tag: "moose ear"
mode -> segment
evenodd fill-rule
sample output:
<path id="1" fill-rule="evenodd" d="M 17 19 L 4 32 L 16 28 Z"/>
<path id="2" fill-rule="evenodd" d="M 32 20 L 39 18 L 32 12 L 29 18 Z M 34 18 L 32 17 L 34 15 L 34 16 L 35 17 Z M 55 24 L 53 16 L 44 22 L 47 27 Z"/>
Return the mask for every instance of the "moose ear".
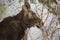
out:
<path id="1" fill-rule="evenodd" d="M 30 4 L 27 2 L 25 2 L 25 4 L 28 10 L 29 8 L 30 10 Z"/>
<path id="2" fill-rule="evenodd" d="M 27 8 L 24 4 L 22 7 L 22 11 L 23 10 L 26 12 L 28 12 Z"/>

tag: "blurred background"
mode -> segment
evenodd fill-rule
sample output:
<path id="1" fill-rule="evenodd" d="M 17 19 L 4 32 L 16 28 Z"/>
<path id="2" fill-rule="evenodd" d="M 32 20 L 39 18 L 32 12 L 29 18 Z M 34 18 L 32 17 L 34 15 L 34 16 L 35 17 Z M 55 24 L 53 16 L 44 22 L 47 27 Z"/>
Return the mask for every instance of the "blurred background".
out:
<path id="1" fill-rule="evenodd" d="M 31 10 L 35 12 L 38 17 L 41 18 L 44 23 L 44 27 L 45 27 L 48 33 L 48 38 L 51 40 L 60 40 L 60 0 L 28 0 L 29 3 L 31 7 Z M 22 9 L 22 5 L 23 5 L 25 0 L 0 0 L 0 22 L 4 20 L 3 19 L 9 16 L 13 17 L 14 16 L 18 14 L 21 10 Z M 28 38 L 26 39 L 31 40 L 42 40 L 43 39 L 42 35 L 42 31 L 39 29 L 35 27 L 31 27 L 27 35 L 28 35 Z"/>

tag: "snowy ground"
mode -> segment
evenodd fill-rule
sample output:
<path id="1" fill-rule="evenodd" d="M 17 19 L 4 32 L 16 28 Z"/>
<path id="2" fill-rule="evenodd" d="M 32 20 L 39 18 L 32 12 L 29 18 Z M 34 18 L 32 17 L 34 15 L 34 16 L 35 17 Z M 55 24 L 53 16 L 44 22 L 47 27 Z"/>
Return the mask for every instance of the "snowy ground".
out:
<path id="1" fill-rule="evenodd" d="M 48 33 L 48 36 L 50 38 L 50 40 L 60 40 L 59 37 L 60 37 L 60 34 L 59 34 L 60 32 L 59 31 L 60 31 L 60 29 L 57 29 L 57 28 L 60 28 L 60 25 L 58 20 L 57 17 L 51 13 L 48 12 L 47 8 L 46 8 L 45 7 L 43 8 L 43 12 L 42 12 L 42 7 L 44 6 L 42 4 L 39 4 L 38 5 L 36 4 L 35 6 L 34 4 L 31 4 L 31 8 L 33 11 L 36 12 L 35 10 L 35 7 L 39 15 L 40 15 L 40 18 L 41 18 L 41 13 L 44 13 L 42 14 L 42 20 L 43 20 L 43 22 L 45 22 L 44 25 L 45 26 Z M 29 34 L 28 34 L 28 38 L 30 38 L 28 40 L 42 40 L 42 33 L 41 30 L 40 30 L 35 27 L 30 29 Z M 34 6 L 34 8 L 33 7 Z M 36 7 L 37 6 L 37 8 Z M 48 17 L 47 16 L 48 16 Z M 56 29 L 57 29 L 57 30 Z M 54 31 L 55 31 L 55 32 Z M 53 32 L 54 32 L 54 33 Z M 30 35 L 30 36 L 29 36 Z M 52 37 L 52 38 L 51 38 Z"/>
<path id="2" fill-rule="evenodd" d="M 31 10 L 34 11 L 36 13 L 36 10 L 37 10 L 37 12 L 40 16 L 39 17 L 41 18 L 41 13 L 44 13 L 42 14 L 42 20 L 43 20 L 43 22 L 46 22 L 44 24 L 45 27 L 46 27 L 46 30 L 47 30 L 49 39 L 50 38 L 50 40 L 60 40 L 60 29 L 56 30 L 57 28 L 60 28 L 60 24 L 59 24 L 59 21 L 57 20 L 57 17 L 51 13 L 49 13 L 46 7 L 43 8 L 43 12 L 42 12 L 42 7 L 44 6 L 42 4 L 38 3 L 38 1 L 37 1 L 37 4 L 32 4 L 30 3 L 31 6 Z M 28 40 L 42 40 L 43 37 L 42 37 L 42 31 L 39 29 L 35 27 L 30 28 L 29 33 L 28 33 Z M 8 7 L 7 12 L 8 13 L 7 16 L 13 16 L 16 15 L 20 11 L 23 4 L 23 2 L 20 3 L 19 5 L 16 3 L 11 5 L 11 6 Z M 36 8 L 36 7 L 38 7 Z M 49 16 L 47 17 L 47 16 Z M 46 19 L 46 18 L 48 18 Z M 15 5 L 16 4 L 16 5 Z M 18 5 L 18 6 L 17 5 Z M 35 10 L 36 9 L 36 10 Z M 55 30 L 55 31 L 54 31 Z"/>

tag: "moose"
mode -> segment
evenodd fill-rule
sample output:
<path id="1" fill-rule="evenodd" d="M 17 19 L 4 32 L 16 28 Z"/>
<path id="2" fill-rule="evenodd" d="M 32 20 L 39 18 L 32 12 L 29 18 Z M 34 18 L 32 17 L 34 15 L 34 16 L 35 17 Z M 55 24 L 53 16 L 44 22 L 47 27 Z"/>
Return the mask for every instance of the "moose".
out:
<path id="1" fill-rule="evenodd" d="M 27 29 L 27 28 L 31 28 L 32 26 L 36 26 L 36 27 L 41 29 L 44 35 L 44 37 L 48 35 L 47 34 L 45 27 L 44 29 L 44 24 L 42 20 L 36 16 L 36 12 L 35 14 L 31 9 L 30 11 L 31 7 L 30 9 L 30 4 L 26 2 L 25 3 L 22 7 L 22 9 L 17 15 L 12 17 L 10 16 L 6 18 L 1 22 L 0 23 L 0 40 L 21 40 L 25 35 L 26 37 L 25 32 Z M 44 40 L 46 40 L 45 38 Z"/>

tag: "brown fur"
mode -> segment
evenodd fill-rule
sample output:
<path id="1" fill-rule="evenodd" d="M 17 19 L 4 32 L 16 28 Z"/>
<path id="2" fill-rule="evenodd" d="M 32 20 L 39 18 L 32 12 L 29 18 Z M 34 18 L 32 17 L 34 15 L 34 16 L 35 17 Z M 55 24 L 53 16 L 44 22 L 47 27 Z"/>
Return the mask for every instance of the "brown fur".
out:
<path id="1" fill-rule="evenodd" d="M 26 10 L 24 10 L 26 6 L 24 7 L 23 7 L 21 12 L 15 16 L 13 17 L 8 17 L 3 20 L 0 24 L 0 40 L 21 40 L 21 37 L 22 39 L 25 33 L 25 31 L 27 28 L 31 28 L 30 27 L 35 25 L 39 28 L 43 26 L 43 23 L 41 19 L 37 17 L 35 13 L 33 11 L 29 10 L 26 8 Z M 26 4 L 25 3 L 25 5 L 26 5 Z"/>

